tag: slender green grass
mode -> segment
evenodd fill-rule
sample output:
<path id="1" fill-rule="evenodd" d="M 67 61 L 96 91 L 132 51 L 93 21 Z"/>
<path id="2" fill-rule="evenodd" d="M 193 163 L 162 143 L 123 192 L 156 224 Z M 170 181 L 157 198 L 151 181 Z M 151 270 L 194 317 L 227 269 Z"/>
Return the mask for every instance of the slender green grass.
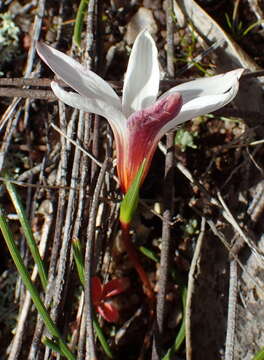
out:
<path id="1" fill-rule="evenodd" d="M 48 283 L 48 279 L 46 271 L 37 246 L 34 237 L 30 224 L 28 220 L 20 198 L 18 194 L 14 185 L 9 181 L 5 179 L 5 184 L 10 197 L 14 206 L 20 222 L 25 237 L 29 248 L 35 263 L 37 264 L 39 274 L 43 289 L 45 289 Z"/>
<path id="2" fill-rule="evenodd" d="M 260 20 L 259 20 L 250 25 L 244 30 L 243 31 L 242 36 L 245 36 L 252 30 L 256 27 L 264 23 L 264 20 L 262 19 Z"/>
<path id="3" fill-rule="evenodd" d="M 83 287 L 85 286 L 85 282 L 84 263 L 84 258 L 83 256 L 81 244 L 78 238 L 74 238 L 72 241 L 73 251 L 74 258 L 78 274 L 79 278 L 80 281 Z"/>
<path id="4" fill-rule="evenodd" d="M 139 249 L 140 252 L 144 255 L 151 260 L 152 260 L 157 263 L 159 262 L 159 257 L 151 250 L 143 246 L 140 246 Z"/>
<path id="5" fill-rule="evenodd" d="M 60 349 L 60 353 L 64 356 L 69 360 L 75 360 L 75 356 L 71 352 L 62 338 L 57 328 L 53 322 L 42 301 L 36 287 L 31 280 L 29 273 L 26 268 L 23 262 L 22 258 L 16 245 L 14 240 L 13 235 L 10 229 L 2 208 L 0 206 L 0 228 L 6 243 L 11 256 L 15 264 L 25 286 L 29 292 L 31 296 L 32 300 L 36 307 L 39 314 L 42 318 L 47 328 L 50 333 L 54 338 L 56 342 L 56 346 Z"/>
<path id="6" fill-rule="evenodd" d="M 64 355 L 60 348 L 57 344 L 58 343 L 56 343 L 50 339 L 46 337 L 45 336 L 42 340 L 42 343 L 48 347 L 53 351 L 63 356 L 64 356 Z"/>
<path id="7" fill-rule="evenodd" d="M 261 349 L 253 358 L 252 360 L 264 360 L 264 349 Z"/>
<path id="8" fill-rule="evenodd" d="M 102 330 L 96 317 L 97 316 L 94 316 L 93 323 L 94 328 L 96 332 L 96 334 L 105 353 L 109 358 L 113 359 L 113 355 L 110 348 L 108 344 L 105 336 Z"/>
<path id="9" fill-rule="evenodd" d="M 89 1 L 90 0 L 81 0 L 80 3 L 77 13 L 75 21 L 75 23 L 73 35 L 73 40 L 74 44 L 78 46 L 80 49 L 81 43 L 81 35 L 83 27 L 84 18 L 85 14 Z"/>
<path id="10" fill-rule="evenodd" d="M 181 326 L 177 335 L 175 339 L 175 341 L 171 348 L 169 349 L 167 353 L 162 359 L 163 360 L 168 360 L 172 359 L 174 354 L 178 351 L 183 342 L 185 338 L 185 319 L 186 307 L 187 289 L 185 286 L 182 290 L 182 298 L 183 316 Z"/>
<path id="11" fill-rule="evenodd" d="M 229 15 L 226 12 L 225 15 L 227 25 L 234 37 L 238 39 L 242 39 L 244 37 L 252 30 L 256 27 L 264 23 L 264 19 L 258 20 L 247 27 L 244 27 L 242 21 L 239 21 L 238 18 L 234 18 L 233 16 L 232 20 L 231 20 Z"/>

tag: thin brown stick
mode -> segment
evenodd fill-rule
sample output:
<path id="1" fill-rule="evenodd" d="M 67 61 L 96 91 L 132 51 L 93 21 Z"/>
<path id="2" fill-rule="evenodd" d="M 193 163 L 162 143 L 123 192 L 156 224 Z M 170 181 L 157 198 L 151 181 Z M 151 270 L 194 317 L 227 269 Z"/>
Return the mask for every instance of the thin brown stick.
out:
<path id="1" fill-rule="evenodd" d="M 0 78 L 0 87 L 6 88 L 7 87 L 21 87 L 26 86 L 33 87 L 37 87 L 41 88 L 42 87 L 49 88 L 51 83 L 51 82 L 55 80 L 59 85 L 65 88 L 69 87 L 65 83 L 65 82 L 59 79 L 39 78 Z M 192 78 L 176 78 L 173 80 L 161 80 L 160 84 L 161 88 L 168 87 L 176 86 L 177 84 L 192 80 L 194 79 Z M 122 89 L 123 87 L 123 81 L 109 81 L 105 80 L 115 89 Z"/>
<path id="2" fill-rule="evenodd" d="M 104 164 L 101 168 L 97 183 L 94 191 L 87 231 L 87 240 L 85 256 L 85 299 L 84 316 L 86 320 L 86 331 L 87 335 L 86 346 L 86 353 L 85 360 L 95 360 L 97 356 L 96 355 L 95 343 L 93 325 L 93 311 L 91 291 L 91 278 L 93 273 L 92 266 L 93 260 L 96 217 L 99 204 L 99 196 L 103 183 L 107 166 L 107 160 L 105 160 Z M 86 33 L 85 60 L 87 68 L 94 71 L 97 60 L 96 45 L 97 41 L 96 26 L 98 20 L 97 17 L 97 0 L 90 0 L 88 6 Z M 97 147 L 98 141 L 98 131 L 95 131 L 94 136 L 92 139 L 92 150 L 93 156 L 97 157 L 98 155 Z M 98 121 L 96 121 L 94 115 L 89 114 L 89 119 L 93 118 L 93 130 L 98 128 Z M 94 162 L 92 162 L 91 167 L 92 168 L 91 181 L 96 169 Z"/>
<path id="3" fill-rule="evenodd" d="M 63 87 L 68 87 L 63 81 L 59 79 L 39 78 L 0 78 L 0 87 L 8 86 L 13 87 L 21 87 L 25 86 L 36 87 L 50 87 L 51 82 L 55 80 L 59 83 L 59 85 Z M 194 78 L 175 77 L 172 79 L 165 79 L 160 81 L 160 87 L 163 88 L 176 86 L 177 84 L 189 81 L 194 80 Z M 243 73 L 240 79 L 246 79 L 264 76 L 264 70 L 260 70 L 259 71 L 247 72 Z M 107 81 L 112 87 L 118 89 L 122 89 L 123 85 L 123 81 L 113 81 Z"/>
<path id="4" fill-rule="evenodd" d="M 51 90 L 43 90 L 27 89 L 11 88 L 5 87 L 1 87 L 0 90 L 0 97 L 14 97 L 25 98 L 34 99 L 45 100 L 49 100 L 53 101 L 57 99 L 54 94 Z"/>
<path id="5" fill-rule="evenodd" d="M 233 360 L 234 352 L 235 331 L 236 319 L 237 293 L 238 295 L 238 274 L 237 263 L 235 259 L 230 259 L 230 270 L 229 291 L 228 306 L 227 327 L 225 347 L 225 360 Z"/>
<path id="6" fill-rule="evenodd" d="M 23 324 L 17 325 L 22 329 L 19 335 L 19 329 L 15 337 L 17 341 L 13 341 L 9 359 L 15 359 L 20 357 L 20 352 L 22 347 L 22 343 L 24 334 L 24 323 L 25 323 L 29 313 L 30 302 L 30 298 L 28 294 L 27 294 L 25 299 L 24 296 L 21 298 L 23 302 L 22 309 L 25 309 L 25 317 L 23 320 L 22 318 Z M 40 34 L 42 22 L 42 18 L 44 14 L 45 4 L 45 0 L 38 0 L 38 6 L 36 10 L 36 14 L 34 18 L 34 22 L 32 30 L 31 35 L 34 40 L 38 39 Z M 34 42 L 33 41 L 28 52 L 26 66 L 24 73 L 24 78 L 33 77 L 33 66 L 34 62 L 35 52 Z M 19 107 L 14 120 L 10 119 L 13 123 L 13 131 L 10 131 L 10 137 L 16 128 L 15 122 L 20 118 L 21 107 Z M 29 187 L 27 190 L 27 209 L 31 209 L 31 190 Z M 20 98 L 14 98 L 12 105 L 8 108 L 15 110 L 20 102 Z M 25 106 L 24 116 L 24 120 L 29 118 L 29 103 Z M 6 116 L 1 119 L 1 126 L 4 126 L 6 121 L 8 121 L 8 118 L 12 111 Z M 42 241 L 46 242 L 47 238 Z M 5 153 L 7 155 L 7 148 Z"/>
<path id="7" fill-rule="evenodd" d="M 86 334 L 86 320 L 84 311 L 83 310 L 82 317 L 80 327 L 78 343 L 77 360 L 83 360 L 85 357 L 85 352 Z"/>
<path id="8" fill-rule="evenodd" d="M 65 300 L 65 294 L 68 283 L 67 278 L 68 269 L 70 265 L 70 252 L 72 233 L 72 226 L 77 205 L 76 200 L 78 191 L 74 190 L 78 184 L 78 180 L 80 160 L 80 150 L 75 147 L 73 163 L 71 174 L 71 187 L 73 189 L 69 191 L 67 202 L 67 207 L 64 224 L 64 228 L 60 250 L 60 254 L 58 264 L 58 270 L 55 282 L 55 290 L 53 296 L 53 305 L 52 309 L 51 314 L 55 322 L 57 320 L 62 310 L 63 305 Z M 78 121 L 78 113 L 76 110 L 74 113 L 75 115 L 72 121 L 69 125 L 70 132 L 68 135 L 69 137 L 73 137 L 76 130 L 76 126 Z M 82 139 L 82 131 L 81 124 L 78 124 L 77 133 L 77 138 Z"/>
<path id="9" fill-rule="evenodd" d="M 82 170 L 80 176 L 80 189 L 78 201 L 78 207 L 75 220 L 73 232 L 73 236 L 78 238 L 82 235 L 81 232 L 82 228 L 87 228 L 88 220 L 83 214 L 87 213 L 90 206 L 90 200 L 87 193 L 89 188 L 89 175 L 90 158 L 83 153 L 82 154 L 81 163 L 80 167 Z M 83 309 L 81 321 L 78 331 L 79 331 L 79 335 L 77 351 L 77 360 L 83 360 L 85 357 L 86 330 L 86 320 L 84 310 L 84 306 Z M 90 126 L 88 120 L 89 114 L 80 113 L 81 121 L 83 121 L 84 131 L 84 143 L 88 142 L 90 131 Z"/>
<path id="10" fill-rule="evenodd" d="M 93 274 L 92 263 L 93 263 L 94 243 L 97 213 L 99 205 L 99 198 L 100 194 L 103 184 L 108 163 L 108 158 L 104 162 L 99 174 L 91 206 L 88 226 L 87 233 L 87 239 L 85 255 L 85 309 L 86 325 L 87 337 L 88 335 L 86 350 L 86 355 L 85 359 L 94 360 L 96 359 L 96 355 L 94 335 L 93 326 L 93 311 L 91 293 L 92 292 L 91 285 L 91 278 Z"/>
<path id="11" fill-rule="evenodd" d="M 162 241 L 160 267 L 160 274 L 158 284 L 158 290 L 156 312 L 156 328 L 154 334 L 154 338 L 152 356 L 152 360 L 160 359 L 162 351 L 162 342 L 165 326 L 166 302 L 166 296 L 169 270 L 171 239 L 171 231 L 170 222 L 172 217 L 174 193 L 174 177 L 173 173 L 174 161 L 174 133 L 169 133 L 166 138 L 166 145 L 167 151 L 165 161 L 164 188 L 163 191 L 164 206 L 165 210 L 163 214 L 163 218 L 167 220 L 162 223 Z M 167 54 L 167 72 L 170 78 L 173 78 L 175 73 L 174 68 L 174 34 L 173 29 L 174 29 L 172 16 L 173 8 L 173 0 L 167 0 L 166 5 Z"/>

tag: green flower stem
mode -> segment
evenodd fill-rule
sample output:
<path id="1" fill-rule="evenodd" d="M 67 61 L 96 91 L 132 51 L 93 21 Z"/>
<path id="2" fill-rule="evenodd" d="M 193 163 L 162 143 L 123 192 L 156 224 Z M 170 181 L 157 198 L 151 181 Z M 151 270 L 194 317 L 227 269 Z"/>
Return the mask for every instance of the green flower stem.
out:
<path id="1" fill-rule="evenodd" d="M 5 179 L 5 184 L 8 191 L 10 197 L 15 208 L 26 239 L 28 245 L 31 253 L 34 260 L 37 265 L 39 274 L 44 291 L 48 283 L 48 279 L 47 274 L 45 270 L 43 261 L 42 260 L 37 246 L 35 241 L 31 227 L 28 220 L 20 198 L 16 190 L 14 185 L 9 181 Z"/>
<path id="2" fill-rule="evenodd" d="M 127 253 L 143 284 L 144 290 L 149 299 L 151 304 L 153 305 L 155 300 L 154 292 L 153 291 L 147 275 L 144 270 L 142 266 L 136 249 L 131 241 L 129 233 L 130 225 L 133 219 L 134 214 L 137 208 L 139 197 L 139 192 L 140 186 L 146 163 L 146 157 L 142 163 L 134 179 L 132 184 L 125 195 L 121 203 L 120 210 L 120 215 L 119 219 L 121 224 L 122 233 L 122 237 Z"/>
<path id="3" fill-rule="evenodd" d="M 47 328 L 50 333 L 55 339 L 60 350 L 67 359 L 71 360 L 75 360 L 75 356 L 71 352 L 61 337 L 59 332 L 49 315 L 40 297 L 36 287 L 31 280 L 30 276 L 24 264 L 14 240 L 13 235 L 11 231 L 4 215 L 1 206 L 0 209 L 0 228 L 10 253 L 25 286 L 29 292 L 38 312 L 42 318 Z"/>
<path id="4" fill-rule="evenodd" d="M 81 0 L 77 13 L 75 23 L 73 37 L 73 41 L 79 48 L 81 44 L 81 36 L 83 25 L 84 17 L 89 1 L 90 0 Z"/>

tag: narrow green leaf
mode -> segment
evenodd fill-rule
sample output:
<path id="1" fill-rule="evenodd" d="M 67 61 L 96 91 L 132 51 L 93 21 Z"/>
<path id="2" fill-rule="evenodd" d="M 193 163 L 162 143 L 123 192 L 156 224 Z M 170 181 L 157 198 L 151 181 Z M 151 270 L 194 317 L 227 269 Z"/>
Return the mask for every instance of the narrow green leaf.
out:
<path id="1" fill-rule="evenodd" d="M 253 358 L 252 360 L 264 360 L 264 349 L 261 349 Z"/>
<path id="2" fill-rule="evenodd" d="M 159 262 L 159 259 L 157 255 L 152 251 L 143 246 L 140 246 L 139 249 L 140 252 L 150 259 L 157 263 Z"/>
<path id="3" fill-rule="evenodd" d="M 74 238 L 72 242 L 73 248 L 73 253 L 75 262 L 77 269 L 78 275 L 81 283 L 84 288 L 85 284 L 85 275 L 84 256 L 82 250 L 81 244 L 78 238 Z"/>
<path id="4" fill-rule="evenodd" d="M 179 331 L 177 335 L 174 343 L 167 353 L 162 359 L 163 360 L 170 360 L 172 359 L 174 354 L 178 351 L 183 342 L 185 338 L 185 319 L 186 307 L 187 289 L 185 286 L 182 291 L 182 298 L 183 316 L 181 326 Z"/>
<path id="5" fill-rule="evenodd" d="M 73 41 L 80 49 L 81 41 L 81 35 L 83 27 L 84 18 L 89 1 L 90 0 L 81 0 L 77 13 L 75 23 L 73 35 Z"/>
<path id="6" fill-rule="evenodd" d="M 11 182 L 6 179 L 5 184 L 10 197 L 15 208 L 25 237 L 31 253 L 34 260 L 37 265 L 39 274 L 41 281 L 43 289 L 47 288 L 46 287 L 48 282 L 47 278 L 47 274 L 36 243 L 33 234 L 32 230 L 21 201 L 20 197 L 17 192 L 15 186 Z"/>
<path id="7" fill-rule="evenodd" d="M 2 208 L 0 206 L 0 228 L 9 251 L 12 258 L 20 275 L 25 286 L 29 292 L 39 314 L 42 318 L 47 328 L 51 335 L 55 338 L 60 349 L 64 356 L 69 360 L 75 360 L 75 358 L 61 337 L 59 332 L 52 320 L 43 303 L 41 299 L 37 289 L 34 284 L 31 280 L 29 273 L 26 268 L 23 262 L 22 258 L 16 245 L 14 240 L 13 235 L 10 229 Z"/>
<path id="8" fill-rule="evenodd" d="M 61 350 L 58 345 L 57 343 L 46 337 L 44 337 L 44 340 L 43 338 L 42 343 L 48 347 L 53 351 L 58 353 L 63 356 L 65 355 L 61 352 Z"/>
<path id="9" fill-rule="evenodd" d="M 248 33 L 249 32 L 255 27 L 261 25 L 264 21 L 262 18 L 261 20 L 259 20 L 255 22 L 249 26 L 243 31 L 242 36 L 246 36 Z"/>
<path id="10" fill-rule="evenodd" d="M 105 336 L 100 326 L 99 325 L 98 321 L 96 317 L 97 316 L 94 316 L 93 325 L 99 340 L 102 347 L 105 353 L 108 357 L 112 359 L 113 357 L 113 355 L 105 337 Z"/>
<path id="11" fill-rule="evenodd" d="M 122 200 L 120 208 L 120 222 L 124 224 L 130 224 L 132 220 L 138 204 L 139 196 L 139 191 L 141 179 L 143 174 L 146 162 L 146 159 L 144 159 L 132 184 Z"/>

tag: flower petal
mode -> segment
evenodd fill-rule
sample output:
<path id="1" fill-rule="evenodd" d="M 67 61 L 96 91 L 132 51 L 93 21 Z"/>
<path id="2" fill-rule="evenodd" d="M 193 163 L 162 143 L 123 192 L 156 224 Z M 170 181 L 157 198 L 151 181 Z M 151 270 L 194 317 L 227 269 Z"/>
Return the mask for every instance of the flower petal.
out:
<path id="1" fill-rule="evenodd" d="M 220 95 L 209 95 L 196 98 L 190 101 L 183 105 L 180 113 L 175 119 L 177 122 L 177 124 L 184 122 L 193 118 L 199 116 L 213 112 L 229 103 L 236 96 L 238 89 L 238 84 L 231 88 L 227 93 Z"/>
<path id="2" fill-rule="evenodd" d="M 205 96 L 210 95 L 220 95 L 225 93 L 229 91 L 233 86 L 237 86 L 238 81 L 240 77 L 244 71 L 244 69 L 240 68 L 226 73 L 210 77 L 206 77 L 187 82 L 176 86 L 172 88 L 163 94 L 161 98 L 165 97 L 175 92 L 179 92 L 182 96 L 184 104 L 193 99 L 197 97 Z"/>
<path id="3" fill-rule="evenodd" d="M 162 135 L 174 129 L 178 125 L 195 117 L 203 115 L 217 110 L 224 106 L 233 100 L 237 93 L 239 88 L 239 78 L 245 69 L 239 69 L 220 75 L 209 78 L 205 78 L 196 80 L 182 84 L 171 89 L 161 96 L 162 99 L 166 95 L 174 93 L 177 89 L 183 97 L 183 105 L 179 114 L 162 128 Z"/>
<path id="4" fill-rule="evenodd" d="M 158 95 L 160 75 L 157 49 L 154 41 L 149 32 L 144 30 L 139 34 L 134 43 L 129 59 L 127 70 L 124 81 L 123 96 L 122 105 L 123 111 L 128 118 L 133 112 L 144 109 L 154 103 Z"/>
<path id="5" fill-rule="evenodd" d="M 107 298 L 115 296 L 125 291 L 129 286 L 129 279 L 127 278 L 119 278 L 110 281 L 104 285 L 103 289 L 103 293 L 102 297 L 105 298 Z"/>
<path id="6" fill-rule="evenodd" d="M 105 103 L 104 100 L 87 98 L 86 96 L 80 95 L 76 93 L 66 91 L 61 87 L 54 80 L 51 84 L 51 88 L 58 99 L 68 105 L 83 111 L 93 113 L 105 117 L 109 122 L 113 130 L 122 133 L 125 127 L 126 119 L 122 113 L 116 108 L 109 103 Z"/>
<path id="7" fill-rule="evenodd" d="M 119 318 L 119 313 L 115 306 L 109 303 L 101 303 L 96 309 L 105 320 L 109 322 L 117 322 Z"/>
<path id="8" fill-rule="evenodd" d="M 37 42 L 36 47 L 38 53 L 41 58 L 53 71 L 61 79 L 80 94 L 96 100 L 102 100 L 111 104 L 121 110 L 121 102 L 118 96 L 108 83 L 92 71 L 90 71 L 72 58 L 61 52 L 41 42 Z"/>
<path id="9" fill-rule="evenodd" d="M 92 295 L 92 301 L 95 307 L 101 301 L 102 297 L 102 285 L 101 281 L 99 277 L 95 276 L 96 277 L 92 277 L 91 281 Z"/>

